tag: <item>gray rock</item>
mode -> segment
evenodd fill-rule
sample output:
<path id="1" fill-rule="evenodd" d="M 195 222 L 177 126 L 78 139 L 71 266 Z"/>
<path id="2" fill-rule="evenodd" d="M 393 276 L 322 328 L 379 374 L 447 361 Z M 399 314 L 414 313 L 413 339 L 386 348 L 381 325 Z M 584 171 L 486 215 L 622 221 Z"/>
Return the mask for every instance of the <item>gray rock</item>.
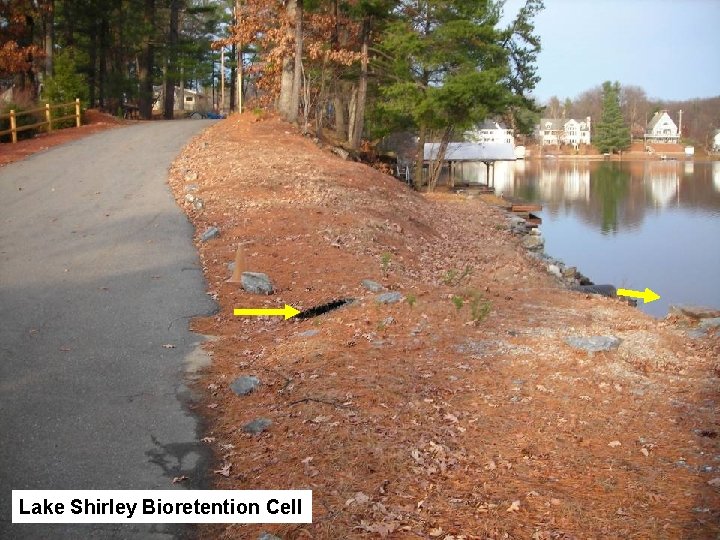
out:
<path id="1" fill-rule="evenodd" d="M 553 264 L 549 264 L 547 268 L 548 272 L 553 275 L 559 278 L 563 276 L 560 269 L 557 265 Z"/>
<path id="2" fill-rule="evenodd" d="M 603 285 L 583 285 L 572 287 L 572 291 L 573 290 L 590 294 L 597 294 L 608 297 L 616 297 L 616 289 L 613 285 L 607 284 Z"/>
<path id="3" fill-rule="evenodd" d="M 525 219 L 514 215 L 509 218 L 509 222 L 511 226 L 522 226 L 524 227 L 526 223 Z"/>
<path id="4" fill-rule="evenodd" d="M 530 235 L 523 238 L 522 244 L 525 249 L 532 250 L 541 250 L 544 245 L 544 239 L 540 236 Z"/>
<path id="5" fill-rule="evenodd" d="M 251 294 L 266 295 L 272 294 L 274 290 L 273 284 L 272 283 L 267 275 L 263 273 L 249 272 L 243 272 L 241 276 L 241 284 L 244 289 Z"/>
<path id="6" fill-rule="evenodd" d="M 335 154 L 338 155 L 341 159 L 346 160 L 348 160 L 350 156 L 350 153 L 346 150 L 341 147 L 334 147 L 330 150 Z"/>
<path id="7" fill-rule="evenodd" d="M 300 333 L 297 335 L 300 337 L 312 337 L 317 335 L 321 332 L 318 330 L 311 329 Z"/>
<path id="8" fill-rule="evenodd" d="M 200 238 L 201 242 L 206 242 L 212 239 L 217 238 L 220 234 L 220 230 L 216 227 L 210 227 L 205 230 L 202 234 Z"/>
<path id="9" fill-rule="evenodd" d="M 618 347 L 622 340 L 614 336 L 592 336 L 588 337 L 576 336 L 571 336 L 565 340 L 567 344 L 574 348 L 584 350 L 591 353 L 598 352 L 608 351 Z"/>
<path id="10" fill-rule="evenodd" d="M 186 182 L 195 182 L 198 178 L 198 173 L 193 171 L 188 171 L 184 176 L 185 183 Z"/>
<path id="11" fill-rule="evenodd" d="M 258 418 L 244 425 L 242 429 L 246 433 L 255 434 L 259 434 L 265 431 L 272 425 L 272 421 L 270 419 L 262 418 Z"/>
<path id="12" fill-rule="evenodd" d="M 367 279 L 363 280 L 362 279 L 361 285 L 370 291 L 374 293 L 378 293 L 382 291 L 384 288 L 382 285 L 374 281 Z"/>
<path id="13" fill-rule="evenodd" d="M 196 210 L 202 210 L 204 207 L 204 201 L 200 198 L 195 198 L 193 202 L 193 208 Z"/>
<path id="14" fill-rule="evenodd" d="M 233 262 L 228 263 L 228 269 L 231 273 L 235 271 L 236 266 L 236 262 L 235 261 L 231 261 Z"/>
<path id="15" fill-rule="evenodd" d="M 562 270 L 562 274 L 564 278 L 569 279 L 573 279 L 577 276 L 577 271 L 576 267 L 567 267 Z"/>
<path id="16" fill-rule="evenodd" d="M 184 198 L 186 202 L 191 203 L 193 203 L 196 199 L 195 195 L 194 195 L 190 193 L 186 194 Z"/>
<path id="17" fill-rule="evenodd" d="M 397 321 L 392 317 L 387 317 L 382 321 L 382 325 L 386 327 L 391 325 L 395 323 Z"/>
<path id="18" fill-rule="evenodd" d="M 671 306 L 670 311 L 672 314 L 679 315 L 695 319 L 707 319 L 720 318 L 720 310 L 714 308 L 698 306 Z"/>
<path id="19" fill-rule="evenodd" d="M 184 189 L 186 193 L 194 192 L 198 191 L 199 187 L 197 184 L 187 184 Z"/>
<path id="20" fill-rule="evenodd" d="M 258 537 L 257 540 L 282 540 L 281 538 L 266 532 L 262 532 Z"/>
<path id="21" fill-rule="evenodd" d="M 403 296 L 400 292 L 393 291 L 389 292 L 383 293 L 376 297 L 376 302 L 384 304 L 393 304 L 399 302 L 403 300 Z"/>
<path id="22" fill-rule="evenodd" d="M 713 318 L 707 318 L 700 321 L 699 325 L 700 327 L 709 329 L 710 328 L 716 328 L 720 327 L 720 317 L 717 317 Z"/>
<path id="23" fill-rule="evenodd" d="M 256 390 L 260 385 L 260 379 L 255 376 L 241 376 L 236 379 L 230 384 L 230 388 L 236 395 L 240 396 L 244 396 L 249 394 Z"/>

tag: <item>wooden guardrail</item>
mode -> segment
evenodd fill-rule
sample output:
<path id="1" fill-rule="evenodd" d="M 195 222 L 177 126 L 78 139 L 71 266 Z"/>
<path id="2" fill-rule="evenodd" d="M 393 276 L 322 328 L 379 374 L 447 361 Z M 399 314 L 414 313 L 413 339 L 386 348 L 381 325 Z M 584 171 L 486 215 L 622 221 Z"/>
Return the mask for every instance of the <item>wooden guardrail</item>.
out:
<path id="1" fill-rule="evenodd" d="M 52 104 L 46 103 L 44 106 L 20 112 L 16 112 L 10 109 L 9 113 L 1 114 L 0 119 L 10 118 L 10 129 L 0 131 L 0 135 L 11 134 L 12 139 L 12 143 L 17 143 L 17 133 L 23 131 L 44 126 L 47 126 L 47 132 L 53 131 L 53 123 L 73 119 L 75 120 L 75 126 L 80 128 L 81 122 L 81 115 L 80 100 L 78 98 L 73 102 L 58 104 Z M 41 112 L 45 112 L 45 120 L 43 121 L 28 125 L 17 126 L 17 119 L 23 116 L 35 114 Z M 57 117 L 53 116 L 53 110 L 70 107 L 74 105 L 75 110 L 74 114 Z"/>

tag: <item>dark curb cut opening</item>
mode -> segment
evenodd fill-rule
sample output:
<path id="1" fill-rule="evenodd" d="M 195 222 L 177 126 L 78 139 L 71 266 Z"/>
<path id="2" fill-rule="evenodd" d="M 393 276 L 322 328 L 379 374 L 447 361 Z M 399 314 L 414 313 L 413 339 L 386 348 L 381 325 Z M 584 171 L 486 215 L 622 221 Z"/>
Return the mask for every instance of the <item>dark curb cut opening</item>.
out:
<path id="1" fill-rule="evenodd" d="M 294 317 L 297 319 L 309 319 L 339 308 L 354 302 L 355 298 L 345 298 L 331 301 L 305 310 Z"/>

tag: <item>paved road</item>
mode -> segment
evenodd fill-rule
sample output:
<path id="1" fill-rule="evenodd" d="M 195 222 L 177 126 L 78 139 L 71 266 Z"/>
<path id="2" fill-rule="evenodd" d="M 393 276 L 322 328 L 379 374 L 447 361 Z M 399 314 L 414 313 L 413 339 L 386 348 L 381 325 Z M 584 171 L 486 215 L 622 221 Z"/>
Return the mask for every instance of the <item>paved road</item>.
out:
<path id="1" fill-rule="evenodd" d="M 170 162 L 191 136 L 209 124 L 202 121 L 153 122 L 104 132 L 0 168 L 0 538 L 167 538 L 188 536 L 188 529 L 160 526 L 94 525 L 62 526 L 10 525 L 11 489 L 172 489 L 171 478 L 184 474 L 192 479 L 188 487 L 202 487 L 207 456 L 198 440 L 198 419 L 186 410 L 185 363 L 200 338 L 186 330 L 189 317 L 216 309 L 207 296 L 197 254 L 191 241 L 193 229 L 172 198 L 165 182 Z"/>

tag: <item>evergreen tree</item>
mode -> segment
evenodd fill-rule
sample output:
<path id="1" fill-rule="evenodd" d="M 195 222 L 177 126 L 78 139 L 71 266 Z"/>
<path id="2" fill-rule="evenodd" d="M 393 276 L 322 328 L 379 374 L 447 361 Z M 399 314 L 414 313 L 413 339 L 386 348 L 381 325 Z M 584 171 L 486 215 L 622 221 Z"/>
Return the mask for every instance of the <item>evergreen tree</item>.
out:
<path id="1" fill-rule="evenodd" d="M 618 82 L 613 83 L 607 81 L 603 83 L 603 109 L 600 122 L 597 123 L 594 138 L 595 145 L 601 153 L 612 153 L 623 150 L 629 147 L 630 143 L 630 131 L 625 123 L 620 106 L 619 98 L 620 94 L 620 86 Z"/>

